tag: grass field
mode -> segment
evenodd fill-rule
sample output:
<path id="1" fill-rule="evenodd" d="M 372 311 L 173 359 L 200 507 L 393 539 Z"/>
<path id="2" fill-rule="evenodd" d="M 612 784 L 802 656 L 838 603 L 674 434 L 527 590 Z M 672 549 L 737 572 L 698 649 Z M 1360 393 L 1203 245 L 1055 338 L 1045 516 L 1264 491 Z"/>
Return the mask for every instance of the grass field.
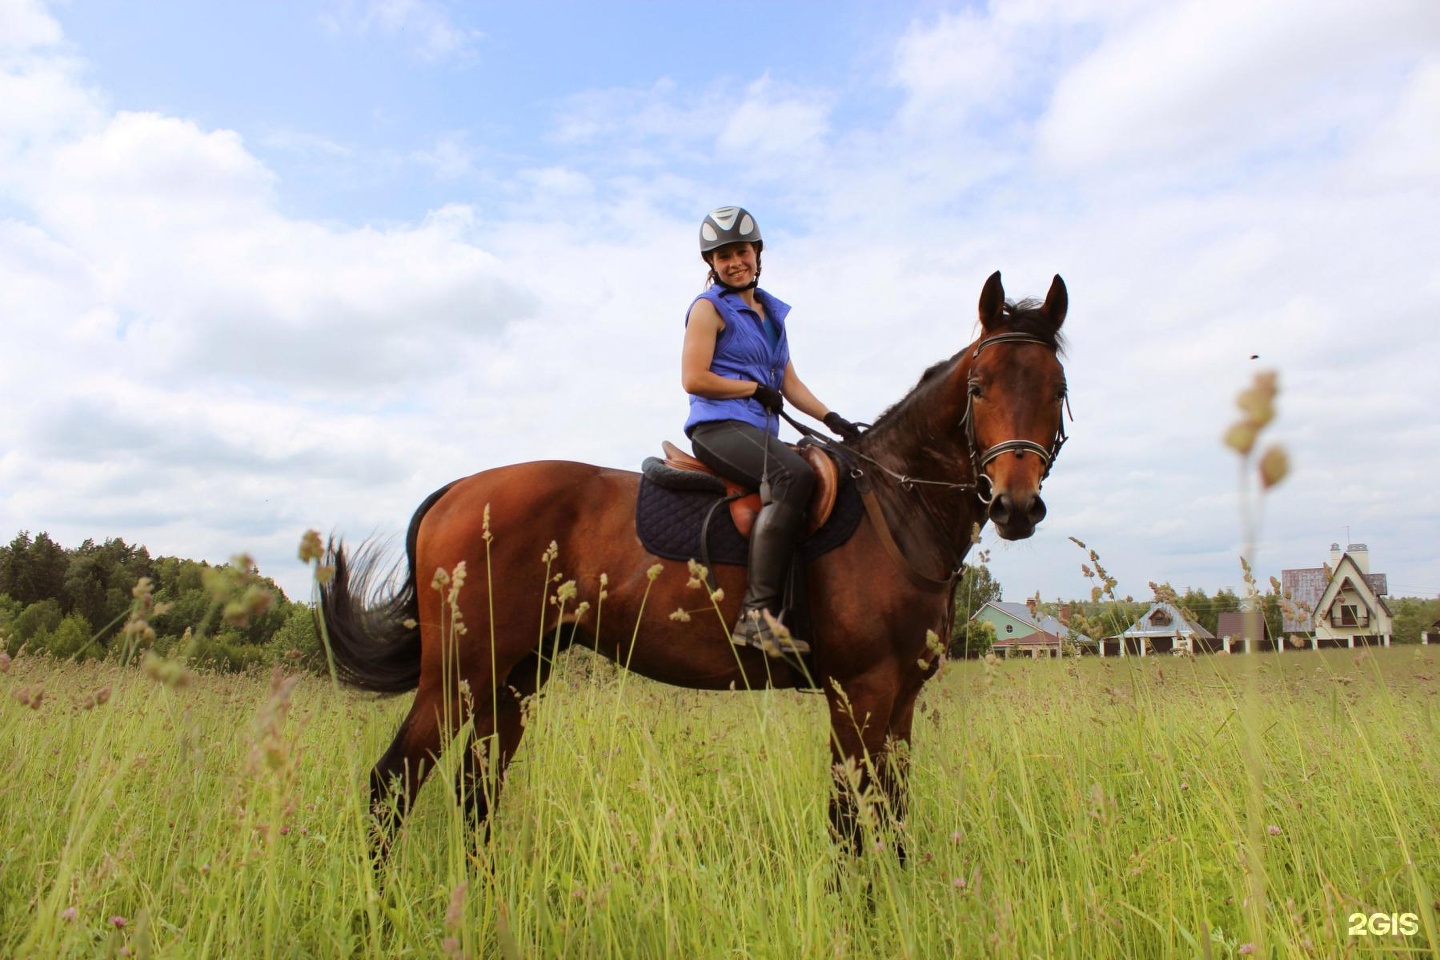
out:
<path id="1" fill-rule="evenodd" d="M 703 694 L 657 686 L 582 654 L 571 654 L 537 705 L 488 842 L 476 852 L 453 800 L 453 776 L 431 778 L 386 867 L 375 872 L 367 858 L 366 778 L 409 701 L 360 698 L 309 676 L 289 684 L 264 676 L 155 676 L 106 664 L 70 665 L 22 655 L 0 677 L 0 957 L 1070 957 L 1074 958 L 1440 956 L 1440 649 L 1407 647 L 1366 654 L 1297 652 L 1260 656 L 949 664 L 923 695 L 915 739 L 907 868 L 894 863 L 893 836 L 872 836 L 862 858 L 838 857 L 827 838 L 828 755 L 822 698 L 797 693 Z"/>

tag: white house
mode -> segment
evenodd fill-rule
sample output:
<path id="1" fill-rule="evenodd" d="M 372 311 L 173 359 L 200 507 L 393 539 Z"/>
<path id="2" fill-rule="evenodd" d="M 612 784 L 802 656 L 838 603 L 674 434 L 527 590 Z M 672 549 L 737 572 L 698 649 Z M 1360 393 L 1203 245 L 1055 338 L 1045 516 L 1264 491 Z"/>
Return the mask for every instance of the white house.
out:
<path id="1" fill-rule="evenodd" d="M 1176 605 L 1165 602 L 1156 602 L 1133 624 L 1121 634 L 1106 638 L 1100 645 L 1100 655 L 1143 656 L 1160 653 L 1200 653 L 1215 641 L 1214 635 L 1203 627 L 1187 619 Z"/>
<path id="2" fill-rule="evenodd" d="M 1330 546 L 1330 563 L 1323 567 L 1282 571 L 1283 588 L 1291 603 L 1300 608 L 1300 616 L 1286 617 L 1286 632 L 1303 632 L 1312 634 L 1310 645 L 1314 648 L 1352 647 L 1370 645 L 1390 646 L 1393 616 L 1382 598 L 1388 593 L 1387 577 L 1382 573 L 1371 573 L 1368 548 L 1365 544 L 1349 544 L 1343 552 L 1337 543 Z"/>

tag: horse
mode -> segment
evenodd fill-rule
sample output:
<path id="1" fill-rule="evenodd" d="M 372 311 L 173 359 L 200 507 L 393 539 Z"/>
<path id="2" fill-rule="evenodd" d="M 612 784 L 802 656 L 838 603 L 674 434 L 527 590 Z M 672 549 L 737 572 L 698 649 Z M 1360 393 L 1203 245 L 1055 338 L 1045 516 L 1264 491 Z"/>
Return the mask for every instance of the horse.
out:
<path id="1" fill-rule="evenodd" d="M 743 566 L 721 564 L 712 569 L 715 617 L 671 618 L 672 611 L 696 605 L 697 567 L 648 554 L 635 529 L 638 473 L 575 462 L 537 461 L 498 467 L 452 482 L 429 496 L 415 512 L 406 537 L 407 577 L 376 585 L 377 551 L 367 546 L 352 555 L 332 536 L 324 559 L 333 576 L 319 588 L 318 611 L 335 672 L 347 685 L 385 695 L 416 691 L 411 709 L 370 775 L 370 792 L 381 858 L 444 746 L 462 740 L 459 792 L 474 824 L 483 832 L 525 729 L 527 699 L 541 692 L 559 651 L 578 643 L 645 677 L 681 687 L 718 691 L 772 687 L 820 689 L 828 702 L 832 771 L 830 825 L 837 842 L 859 851 L 867 802 L 897 823 L 905 814 L 908 747 L 917 695 L 943 659 L 954 589 L 967 552 L 987 522 L 1006 540 L 1028 539 L 1047 512 L 1039 491 L 1065 438 L 1066 382 L 1061 360 L 1068 293 L 1057 274 L 1044 300 L 1006 301 L 998 270 L 984 283 L 978 303 L 979 338 L 932 367 L 854 443 L 837 445 L 865 502 L 865 515 L 845 543 L 808 563 L 811 653 L 806 659 L 769 657 L 763 650 L 733 646 L 726 625 L 734 622 L 747 575 Z M 556 590 L 561 577 L 531 575 L 539 558 L 562 570 L 568 582 Z M 434 572 L 433 589 L 422 589 L 418 577 Z"/>

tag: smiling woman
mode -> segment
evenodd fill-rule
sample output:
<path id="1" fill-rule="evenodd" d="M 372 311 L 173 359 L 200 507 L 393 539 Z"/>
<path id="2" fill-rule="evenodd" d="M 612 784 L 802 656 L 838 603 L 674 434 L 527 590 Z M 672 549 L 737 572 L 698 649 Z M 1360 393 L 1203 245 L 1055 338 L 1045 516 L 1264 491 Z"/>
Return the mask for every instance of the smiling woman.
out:
<path id="1" fill-rule="evenodd" d="M 710 287 L 689 307 L 682 358 L 682 383 L 690 398 L 690 414 L 684 426 L 698 458 L 722 476 L 761 491 L 762 506 L 751 532 L 747 587 L 731 640 L 738 646 L 754 646 L 777 654 L 809 652 L 807 642 L 772 629 L 765 615 L 778 622 L 785 615 L 784 590 L 797 537 L 803 527 L 815 477 L 802 455 L 778 440 L 779 417 L 786 399 L 849 442 L 860 436 L 859 429 L 820 402 L 799 377 L 791 360 L 785 323 L 790 307 L 758 287 L 763 239 L 756 220 L 745 209 L 729 205 L 710 212 L 700 226 L 700 253 L 710 268 Z"/>

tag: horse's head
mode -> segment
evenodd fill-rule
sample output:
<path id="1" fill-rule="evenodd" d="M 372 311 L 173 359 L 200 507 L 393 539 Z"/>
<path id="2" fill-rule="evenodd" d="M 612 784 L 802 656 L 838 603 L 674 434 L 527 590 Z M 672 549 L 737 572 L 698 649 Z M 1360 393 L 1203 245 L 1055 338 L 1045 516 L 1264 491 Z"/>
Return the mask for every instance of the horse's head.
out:
<path id="1" fill-rule="evenodd" d="M 1028 538 L 1047 512 L 1039 491 L 1064 438 L 1063 421 L 1067 382 L 1059 358 L 1058 333 L 1067 312 L 1067 290 L 1057 274 L 1042 305 L 1030 300 L 1007 305 L 998 270 L 986 281 L 978 303 L 983 336 L 968 348 L 963 362 L 956 368 L 957 386 L 965 391 L 963 422 L 973 471 L 983 499 L 988 496 L 988 517 L 1002 538 L 1012 540 Z"/>

